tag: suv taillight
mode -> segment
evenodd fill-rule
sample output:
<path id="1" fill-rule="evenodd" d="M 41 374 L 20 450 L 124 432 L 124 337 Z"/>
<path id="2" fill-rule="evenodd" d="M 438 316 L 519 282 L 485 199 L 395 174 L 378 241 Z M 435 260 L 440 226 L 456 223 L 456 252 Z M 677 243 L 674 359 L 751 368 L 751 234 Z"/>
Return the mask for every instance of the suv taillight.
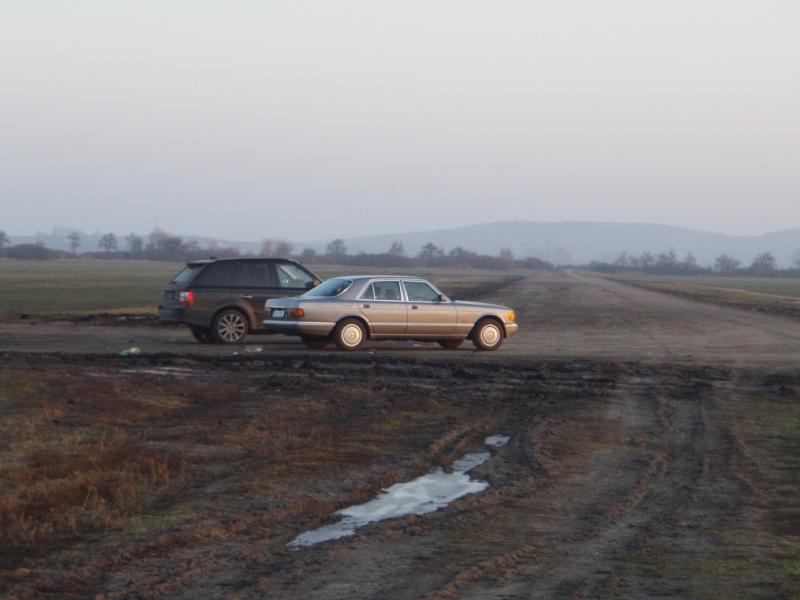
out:
<path id="1" fill-rule="evenodd" d="M 179 297 L 179 302 L 180 306 L 185 307 L 190 307 L 194 305 L 195 301 L 194 291 L 187 291 L 185 292 L 180 292 Z"/>

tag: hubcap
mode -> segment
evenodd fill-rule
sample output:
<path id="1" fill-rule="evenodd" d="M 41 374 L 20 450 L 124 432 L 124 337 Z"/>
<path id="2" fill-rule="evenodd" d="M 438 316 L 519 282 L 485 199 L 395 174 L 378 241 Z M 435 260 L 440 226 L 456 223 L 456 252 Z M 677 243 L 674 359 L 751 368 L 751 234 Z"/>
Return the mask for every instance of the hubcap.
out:
<path id="1" fill-rule="evenodd" d="M 348 324 L 342 329 L 341 336 L 342 342 L 349 347 L 353 347 L 357 346 L 361 343 L 363 336 L 362 330 L 358 325 L 352 324 Z"/>
<path id="2" fill-rule="evenodd" d="M 497 325 L 491 324 L 487 324 L 481 329 L 480 336 L 481 342 L 486 346 L 490 347 L 496 345 L 501 338 L 501 333 Z"/>
<path id="3" fill-rule="evenodd" d="M 223 316 L 220 320 L 218 326 L 218 333 L 224 340 L 230 342 L 240 340 L 245 331 L 245 324 L 243 318 L 237 314 L 233 313 L 230 313 Z"/>

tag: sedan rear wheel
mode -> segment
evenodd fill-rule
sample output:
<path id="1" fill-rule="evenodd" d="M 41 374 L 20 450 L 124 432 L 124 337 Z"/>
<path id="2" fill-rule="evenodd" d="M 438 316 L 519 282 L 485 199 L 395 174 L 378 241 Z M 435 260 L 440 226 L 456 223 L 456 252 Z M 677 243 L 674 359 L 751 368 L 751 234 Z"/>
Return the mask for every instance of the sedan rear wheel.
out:
<path id="1" fill-rule="evenodd" d="M 502 327 L 497 320 L 488 318 L 480 321 L 475 327 L 472 334 L 472 339 L 473 343 L 478 350 L 487 351 L 492 351 L 498 349 L 501 345 L 503 341 L 503 332 Z"/>
<path id="2" fill-rule="evenodd" d="M 240 311 L 233 309 L 221 311 L 215 318 L 211 330 L 211 338 L 216 342 L 224 344 L 229 344 L 241 342 L 246 337 L 249 328 L 247 318 Z"/>
<path id="3" fill-rule="evenodd" d="M 441 340 L 437 343 L 442 347 L 446 349 L 450 349 L 450 350 L 459 348 L 462 344 L 464 340 L 459 339 L 457 340 Z"/>
<path id="4" fill-rule="evenodd" d="M 365 342 L 367 337 L 367 333 L 363 324 L 358 319 L 345 319 L 338 324 L 334 332 L 333 338 L 336 344 L 340 349 L 349 351 L 359 349 Z"/>

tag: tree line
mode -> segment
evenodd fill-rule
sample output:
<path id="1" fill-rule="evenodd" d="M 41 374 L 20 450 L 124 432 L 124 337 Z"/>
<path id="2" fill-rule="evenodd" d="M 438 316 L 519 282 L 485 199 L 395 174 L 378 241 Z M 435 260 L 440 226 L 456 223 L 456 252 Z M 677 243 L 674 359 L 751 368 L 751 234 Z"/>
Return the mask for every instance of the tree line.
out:
<path id="1" fill-rule="evenodd" d="M 426 243 L 416 255 L 410 256 L 406 252 L 402 241 L 394 241 L 385 252 L 377 253 L 361 252 L 350 254 L 342 237 L 327 242 L 324 253 L 311 248 L 304 248 L 297 253 L 293 244 L 284 240 L 268 238 L 262 240 L 259 251 L 242 253 L 238 248 L 221 246 L 213 244 L 203 247 L 195 240 L 185 240 L 179 236 L 157 229 L 146 236 L 131 233 L 120 238 L 113 233 L 102 234 L 95 249 L 88 249 L 82 252 L 83 238 L 79 231 L 70 231 L 65 238 L 70 252 L 51 250 L 40 243 L 9 246 L 8 236 L 0 230 L 0 254 L 13 258 L 42 259 L 75 257 L 149 260 L 175 262 L 201 259 L 210 257 L 229 258 L 244 256 L 255 256 L 293 258 L 305 264 L 338 264 L 354 266 L 397 267 L 439 266 L 444 267 L 467 267 L 491 269 L 509 269 L 514 267 L 537 268 L 550 268 L 550 264 L 535 258 L 516 259 L 510 249 L 504 248 L 496 255 L 482 255 L 459 246 L 448 251 L 432 242 Z"/>
<path id="2" fill-rule="evenodd" d="M 687 275 L 714 274 L 722 276 L 758 276 L 762 277 L 779 276 L 800 276 L 800 254 L 799 252 L 790 268 L 780 269 L 773 254 L 767 251 L 758 254 L 749 265 L 745 265 L 735 257 L 725 254 L 719 255 L 711 266 L 701 267 L 691 252 L 680 259 L 673 249 L 656 254 L 646 252 L 636 255 L 623 251 L 614 262 L 593 261 L 589 266 L 591 270 L 602 272 L 619 272 L 632 271 L 663 275 Z"/>

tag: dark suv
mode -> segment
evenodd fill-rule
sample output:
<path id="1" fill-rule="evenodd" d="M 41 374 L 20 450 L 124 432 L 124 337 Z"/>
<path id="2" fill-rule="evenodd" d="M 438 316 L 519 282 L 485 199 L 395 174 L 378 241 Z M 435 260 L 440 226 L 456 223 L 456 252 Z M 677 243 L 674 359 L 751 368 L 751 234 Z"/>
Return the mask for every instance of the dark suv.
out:
<path id="1" fill-rule="evenodd" d="M 301 264 L 287 259 L 239 258 L 235 259 L 212 259 L 188 262 L 186 266 L 169 284 L 164 293 L 164 304 L 158 308 L 161 322 L 186 324 L 190 327 L 193 335 L 200 342 L 235 343 L 243 340 L 249 332 L 260 332 L 262 321 L 266 319 L 265 304 L 267 299 L 297 296 L 318 285 L 321 280 Z"/>

